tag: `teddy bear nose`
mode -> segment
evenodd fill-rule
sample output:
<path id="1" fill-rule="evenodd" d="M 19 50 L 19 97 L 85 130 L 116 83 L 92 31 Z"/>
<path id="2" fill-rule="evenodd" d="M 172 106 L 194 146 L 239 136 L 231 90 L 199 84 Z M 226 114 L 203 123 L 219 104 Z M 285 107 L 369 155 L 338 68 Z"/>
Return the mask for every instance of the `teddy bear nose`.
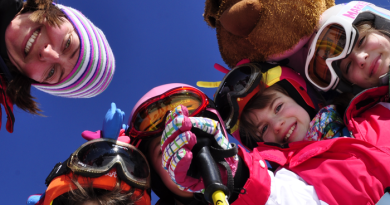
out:
<path id="1" fill-rule="evenodd" d="M 219 19 L 223 27 L 228 31 L 233 34 L 237 36 L 246 37 L 250 34 L 255 27 L 257 23 L 260 18 L 261 9 L 262 7 L 259 1 L 240 1 L 232 6 L 228 9 L 223 12 Z"/>

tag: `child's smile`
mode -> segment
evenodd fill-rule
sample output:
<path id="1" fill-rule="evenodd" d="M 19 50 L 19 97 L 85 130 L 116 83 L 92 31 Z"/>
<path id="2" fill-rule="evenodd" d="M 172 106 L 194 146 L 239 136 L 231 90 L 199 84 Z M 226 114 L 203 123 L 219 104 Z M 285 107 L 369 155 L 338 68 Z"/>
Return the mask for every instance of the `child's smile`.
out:
<path id="1" fill-rule="evenodd" d="M 379 77 L 384 74 L 388 73 L 390 62 L 390 38 L 383 34 L 378 31 L 373 31 L 368 34 L 363 34 L 359 38 L 353 50 L 349 56 L 341 61 L 340 68 L 344 77 L 352 83 L 364 88 L 374 87 L 379 85 Z"/>
<path id="2" fill-rule="evenodd" d="M 263 109 L 258 109 L 253 111 L 249 117 L 253 124 L 257 125 L 258 131 L 258 136 L 265 142 L 273 142 L 282 144 L 290 142 L 301 141 L 305 137 L 309 127 L 310 122 L 310 118 L 308 113 L 290 97 L 276 91 L 269 91 L 275 93 L 274 98 L 271 102 L 270 105 Z"/>

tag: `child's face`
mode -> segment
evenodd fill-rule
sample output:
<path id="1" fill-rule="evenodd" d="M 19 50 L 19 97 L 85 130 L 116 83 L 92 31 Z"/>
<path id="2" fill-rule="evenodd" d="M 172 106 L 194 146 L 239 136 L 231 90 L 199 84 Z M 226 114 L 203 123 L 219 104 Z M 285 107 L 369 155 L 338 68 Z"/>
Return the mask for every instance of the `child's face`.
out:
<path id="1" fill-rule="evenodd" d="M 250 114 L 249 119 L 258 129 L 258 135 L 262 138 L 264 142 L 273 142 L 281 144 L 286 143 L 298 141 L 302 141 L 306 134 L 309 128 L 310 120 L 309 114 L 299 105 L 291 98 L 275 90 L 265 91 L 264 94 L 275 94 L 273 99 L 271 101 L 270 105 L 263 109 L 259 109 L 255 110 Z"/>
<path id="2" fill-rule="evenodd" d="M 388 72 L 390 63 L 390 39 L 386 36 L 378 31 L 373 31 L 373 32 L 359 37 L 353 50 L 349 56 L 341 61 L 340 66 L 341 71 L 344 77 L 352 83 L 357 85 L 363 88 L 368 88 L 380 85 L 379 84 L 379 77 L 384 74 Z"/>
<path id="3" fill-rule="evenodd" d="M 193 195 L 192 193 L 180 190 L 177 186 L 171 179 L 168 173 L 162 166 L 162 160 L 161 141 L 161 137 L 157 137 L 151 141 L 149 145 L 148 155 L 149 161 L 153 168 L 157 173 L 159 175 L 163 182 L 170 191 L 179 196 L 184 197 L 192 197 Z"/>

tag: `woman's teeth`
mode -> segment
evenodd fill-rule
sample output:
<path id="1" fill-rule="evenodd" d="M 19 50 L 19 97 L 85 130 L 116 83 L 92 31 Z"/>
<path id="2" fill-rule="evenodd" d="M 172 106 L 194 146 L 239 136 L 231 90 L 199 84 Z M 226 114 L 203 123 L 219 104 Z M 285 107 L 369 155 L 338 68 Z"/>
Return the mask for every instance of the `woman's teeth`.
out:
<path id="1" fill-rule="evenodd" d="M 27 42 L 25 49 L 24 48 L 25 54 L 28 54 L 33 43 L 34 43 L 37 36 L 39 32 L 39 30 L 36 30 L 31 36 Z"/>
<path id="2" fill-rule="evenodd" d="M 287 141 L 294 130 L 296 126 L 297 125 L 293 125 L 290 129 L 285 138 L 286 143 Z"/>

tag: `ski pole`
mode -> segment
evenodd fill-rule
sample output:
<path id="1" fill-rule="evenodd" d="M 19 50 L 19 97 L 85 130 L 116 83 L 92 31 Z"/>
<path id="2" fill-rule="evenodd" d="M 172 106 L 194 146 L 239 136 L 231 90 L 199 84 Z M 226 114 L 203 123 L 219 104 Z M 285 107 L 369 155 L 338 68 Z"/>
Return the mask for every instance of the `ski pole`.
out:
<path id="1" fill-rule="evenodd" d="M 222 183 L 221 176 L 217 164 L 211 155 L 209 148 L 210 144 L 210 138 L 204 137 L 197 137 L 198 141 L 195 150 L 200 149 L 195 155 L 195 162 L 198 167 L 199 172 L 201 177 L 202 177 L 205 188 L 204 196 L 207 201 L 208 202 L 215 205 L 225 205 L 229 204 L 227 200 L 230 195 L 228 188 Z"/>

